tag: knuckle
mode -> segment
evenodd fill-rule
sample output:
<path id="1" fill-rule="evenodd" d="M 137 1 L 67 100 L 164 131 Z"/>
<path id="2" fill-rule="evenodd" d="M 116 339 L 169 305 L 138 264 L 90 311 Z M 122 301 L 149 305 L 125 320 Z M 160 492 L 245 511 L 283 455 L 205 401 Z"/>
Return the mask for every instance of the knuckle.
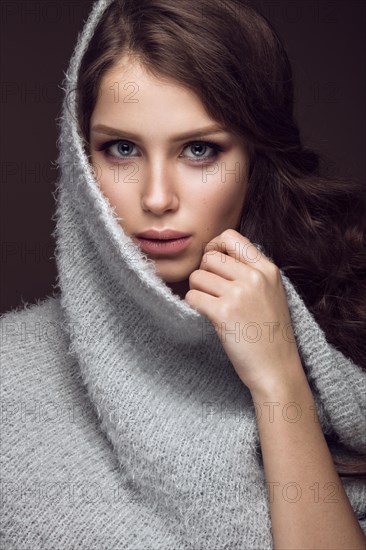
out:
<path id="1" fill-rule="evenodd" d="M 250 280 L 253 285 L 260 288 L 263 288 L 266 282 L 266 280 L 264 274 L 258 270 L 254 269 L 250 271 Z"/>
<path id="2" fill-rule="evenodd" d="M 212 251 L 207 251 L 203 254 L 202 259 L 202 263 L 208 263 L 212 257 L 217 252 L 214 250 L 210 250 Z"/>
<path id="3" fill-rule="evenodd" d="M 227 315 L 226 306 L 223 304 L 221 304 L 217 309 L 216 316 L 218 321 L 223 322 L 225 322 L 226 316 Z"/>
<path id="4" fill-rule="evenodd" d="M 191 289 L 186 293 L 185 298 L 187 300 L 192 299 L 192 297 L 194 294 L 194 290 Z"/>
<path id="5" fill-rule="evenodd" d="M 279 280 L 280 276 L 280 269 L 275 264 L 271 262 L 268 266 L 268 270 L 267 268 L 268 273 L 271 277 L 272 278 L 276 280 Z"/>
<path id="6" fill-rule="evenodd" d="M 231 288 L 232 300 L 233 298 L 234 303 L 236 303 L 242 299 L 244 295 L 244 289 L 242 286 L 238 285 L 232 285 Z"/>
<path id="7" fill-rule="evenodd" d="M 200 271 L 198 270 L 194 270 L 189 276 L 189 280 L 190 282 L 194 282 L 199 276 Z"/>
<path id="8" fill-rule="evenodd" d="M 231 228 L 229 228 L 223 231 L 222 236 L 232 238 L 236 238 L 237 236 L 237 231 Z"/>
<path id="9" fill-rule="evenodd" d="M 218 315 L 219 319 L 223 322 L 228 321 L 231 317 L 231 309 L 230 305 L 226 302 L 223 302 L 219 305 L 218 310 Z"/>

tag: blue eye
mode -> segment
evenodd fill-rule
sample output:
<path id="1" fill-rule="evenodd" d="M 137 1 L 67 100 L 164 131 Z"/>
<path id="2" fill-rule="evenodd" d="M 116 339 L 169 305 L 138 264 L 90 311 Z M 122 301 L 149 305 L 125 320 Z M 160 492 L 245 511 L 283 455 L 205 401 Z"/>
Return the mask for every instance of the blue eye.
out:
<path id="1" fill-rule="evenodd" d="M 190 142 L 183 147 L 183 151 L 186 149 L 190 149 L 193 153 L 193 157 L 187 156 L 183 156 L 183 158 L 187 158 L 194 162 L 211 161 L 217 158 L 218 154 L 225 149 L 216 143 L 201 141 L 197 141 L 195 142 Z M 98 151 L 105 151 L 105 156 L 117 159 L 127 159 L 134 155 L 131 154 L 131 150 L 135 147 L 133 143 L 125 140 L 111 140 L 102 144 L 95 149 Z M 208 148 L 212 150 L 211 154 L 205 156 L 204 154 Z M 116 147 L 116 152 L 109 152 L 115 145 Z"/>
<path id="2" fill-rule="evenodd" d="M 123 142 L 121 141 L 116 143 L 118 153 L 122 155 L 123 156 L 128 156 L 128 153 L 131 148 L 133 149 L 133 148 L 132 144 L 128 142 Z"/>
<path id="3" fill-rule="evenodd" d="M 223 148 L 217 144 L 209 142 L 201 141 L 193 142 L 185 146 L 184 149 L 190 148 L 193 153 L 195 158 L 187 157 L 194 161 L 198 161 L 216 158 L 218 155 L 218 153 L 223 151 Z M 205 152 L 208 149 L 212 149 L 214 152 L 207 156 L 202 156 L 202 148 Z"/>
<path id="4" fill-rule="evenodd" d="M 133 150 L 133 144 L 127 141 L 118 140 L 114 140 L 105 143 L 101 145 L 98 149 L 100 151 L 106 150 L 107 151 L 109 156 L 116 157 L 117 159 L 120 154 L 123 159 L 123 157 L 127 158 L 130 156 L 131 150 L 132 148 Z M 115 146 L 116 144 L 117 155 L 115 154 L 110 154 L 108 150 Z"/>

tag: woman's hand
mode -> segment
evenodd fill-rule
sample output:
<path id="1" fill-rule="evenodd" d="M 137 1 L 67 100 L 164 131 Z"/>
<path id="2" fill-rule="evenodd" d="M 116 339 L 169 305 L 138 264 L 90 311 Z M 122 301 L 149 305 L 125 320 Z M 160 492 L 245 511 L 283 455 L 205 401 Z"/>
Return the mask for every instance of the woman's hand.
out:
<path id="1" fill-rule="evenodd" d="M 279 269 L 245 237 L 236 231 L 229 229 L 210 241 L 206 246 L 199 269 L 192 272 L 189 278 L 190 289 L 185 297 L 188 303 L 202 314 L 206 315 L 213 324 L 223 346 L 239 377 L 251 392 L 261 392 L 278 387 L 298 379 L 299 370 L 304 374 L 292 328 L 290 315 L 285 292 L 282 283 Z"/>

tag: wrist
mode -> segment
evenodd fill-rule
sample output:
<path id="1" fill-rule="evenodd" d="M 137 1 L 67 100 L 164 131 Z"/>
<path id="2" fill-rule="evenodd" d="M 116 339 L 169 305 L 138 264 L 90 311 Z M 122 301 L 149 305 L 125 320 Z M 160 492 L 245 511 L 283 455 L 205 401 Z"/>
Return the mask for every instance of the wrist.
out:
<path id="1" fill-rule="evenodd" d="M 258 402 L 262 402 L 270 400 L 275 400 L 279 401 L 288 400 L 299 398 L 303 399 L 307 397 L 313 397 L 309 384 L 302 366 L 300 358 L 298 360 L 288 365 L 288 368 L 281 370 L 282 375 L 273 376 L 270 378 L 266 378 L 258 387 L 249 388 L 254 401 Z"/>

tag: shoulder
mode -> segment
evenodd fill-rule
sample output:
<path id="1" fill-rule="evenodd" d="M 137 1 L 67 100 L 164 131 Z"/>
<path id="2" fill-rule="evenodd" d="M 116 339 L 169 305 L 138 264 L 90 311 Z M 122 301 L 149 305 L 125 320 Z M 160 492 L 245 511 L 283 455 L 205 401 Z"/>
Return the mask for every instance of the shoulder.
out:
<path id="1" fill-rule="evenodd" d="M 21 392 L 22 395 L 31 393 L 37 385 L 40 390 L 40 385 L 45 385 L 53 379 L 59 378 L 61 368 L 66 368 L 72 358 L 68 354 L 68 336 L 64 326 L 64 319 L 59 296 L 51 296 L 30 305 L 26 304 L 19 308 L 7 312 L 0 317 L 1 366 L 2 388 L 2 399 L 14 397 Z"/>
<path id="2" fill-rule="evenodd" d="M 59 297 L 49 297 L 41 301 L 6 313 L 0 317 L 1 352 L 0 421 L 2 432 L 2 460 L 5 466 L 13 458 L 18 465 L 25 448 L 33 456 L 44 444 L 56 447 L 60 440 L 70 437 L 74 445 L 76 434 L 82 424 L 89 421 L 89 404 L 85 387 L 82 383 L 76 359 L 70 350 L 70 341 L 69 334 L 65 327 L 65 318 Z M 29 466 L 24 465 L 24 472 L 28 471 Z M 5 471 L 11 468 L 7 465 Z"/>
<path id="3" fill-rule="evenodd" d="M 35 348 L 50 347 L 58 341 L 54 330 L 57 328 L 60 337 L 63 324 L 63 318 L 59 296 L 51 296 L 32 304 L 25 304 L 16 309 L 11 310 L 5 313 L 0 316 L 0 338 L 2 354 L 16 354 L 20 352 L 29 351 Z"/>

